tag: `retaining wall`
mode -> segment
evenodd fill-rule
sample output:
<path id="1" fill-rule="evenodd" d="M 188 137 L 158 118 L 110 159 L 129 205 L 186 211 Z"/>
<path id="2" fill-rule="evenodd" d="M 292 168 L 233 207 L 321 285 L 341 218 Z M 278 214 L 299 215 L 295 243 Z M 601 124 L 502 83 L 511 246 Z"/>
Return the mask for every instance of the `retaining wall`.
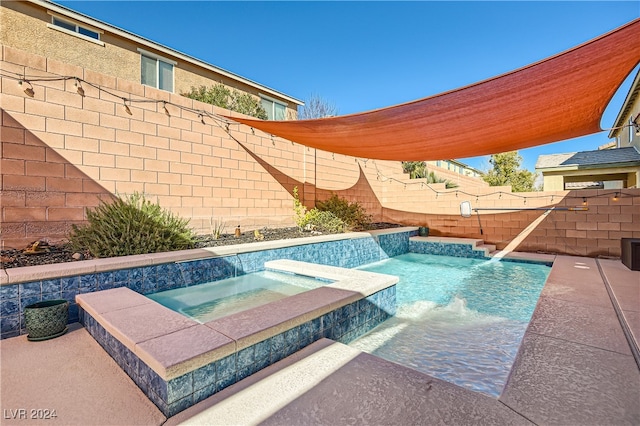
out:
<path id="1" fill-rule="evenodd" d="M 427 185 L 423 180 L 409 180 L 398 162 L 368 160 L 315 150 L 236 124 L 227 125 L 206 115 L 228 111 L 175 95 L 2 45 L 0 61 L 1 108 L 0 127 L 1 139 L 0 246 L 20 248 L 37 239 L 64 240 L 73 225 L 85 221 L 87 209 L 118 193 L 144 192 L 147 197 L 189 220 L 198 233 L 209 233 L 211 220 L 222 220 L 229 232 L 239 224 L 245 230 L 266 227 L 293 226 L 293 187 L 298 187 L 302 201 L 309 207 L 333 193 L 362 204 L 375 219 L 411 225 L 428 225 L 435 235 L 481 238 L 502 248 L 512 241 L 544 212 L 526 210 L 481 212 L 482 234 L 477 217 L 463 218 L 459 215 L 460 201 L 470 200 L 475 208 L 524 208 L 581 206 L 583 197 L 588 197 L 588 212 L 552 212 L 515 247 L 520 251 L 543 251 L 591 256 L 620 256 L 620 237 L 640 237 L 640 189 L 622 189 L 617 200 L 613 199 L 614 191 L 567 191 L 511 194 L 509 187 L 463 187 L 447 191 L 442 184 Z M 33 82 L 33 97 L 26 94 L 14 75 L 35 78 L 77 77 L 98 87 L 84 84 L 84 96 L 78 94 L 75 80 Z M 126 113 L 122 98 L 144 101 L 127 104 L 132 114 Z M 169 102 L 166 114 L 163 101 Z M 196 111 L 207 113 L 201 118 Z"/>

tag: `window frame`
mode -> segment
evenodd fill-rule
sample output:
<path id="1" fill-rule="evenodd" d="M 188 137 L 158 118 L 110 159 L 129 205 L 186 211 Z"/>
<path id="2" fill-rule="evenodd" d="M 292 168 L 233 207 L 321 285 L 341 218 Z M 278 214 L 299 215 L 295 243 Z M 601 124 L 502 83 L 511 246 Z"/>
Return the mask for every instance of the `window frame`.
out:
<path id="1" fill-rule="evenodd" d="M 146 50 L 139 48 L 137 50 L 140 54 L 140 81 L 143 85 L 171 93 L 175 93 L 175 69 L 177 62 L 175 61 Z M 143 56 L 156 61 L 155 71 L 156 73 L 156 85 L 154 86 L 142 82 L 142 58 Z M 171 90 L 169 90 L 159 87 L 160 83 L 160 69 L 159 62 L 162 62 L 166 64 L 171 65 Z"/>
<path id="2" fill-rule="evenodd" d="M 263 99 L 272 103 L 273 104 L 272 113 L 272 117 L 274 118 L 268 118 L 269 121 L 270 120 L 277 120 L 275 116 L 275 106 L 276 104 L 280 105 L 284 107 L 284 117 L 280 120 L 284 121 L 287 120 L 286 113 L 288 105 L 287 103 L 281 101 L 269 96 L 265 95 L 261 93 L 259 95 L 261 102 Z M 268 117 L 270 115 L 269 111 L 265 108 Z M 262 101 L 261 104 L 262 106 Z"/>
<path id="3" fill-rule="evenodd" d="M 62 32 L 69 35 L 97 44 L 104 47 L 105 43 L 101 39 L 103 32 L 92 27 L 83 24 L 71 19 L 48 12 L 51 17 L 51 22 L 47 24 L 47 28 Z M 80 29 L 96 34 L 98 38 L 94 38 L 80 32 Z M 67 24 L 74 27 L 74 31 L 55 23 L 56 21 Z"/>

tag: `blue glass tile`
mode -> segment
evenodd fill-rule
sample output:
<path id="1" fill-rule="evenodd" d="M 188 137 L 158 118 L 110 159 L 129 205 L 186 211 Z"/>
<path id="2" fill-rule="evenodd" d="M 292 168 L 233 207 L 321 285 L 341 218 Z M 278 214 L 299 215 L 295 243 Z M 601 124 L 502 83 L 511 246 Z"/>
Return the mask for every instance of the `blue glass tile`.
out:
<path id="1" fill-rule="evenodd" d="M 256 361 L 256 362 L 263 359 L 269 359 L 270 355 L 270 342 L 268 339 L 254 345 L 254 357 Z"/>
<path id="2" fill-rule="evenodd" d="M 305 335 L 303 338 L 302 336 L 299 342 L 301 344 L 299 345 L 301 349 L 309 345 L 315 341 L 313 335 Z"/>
<path id="3" fill-rule="evenodd" d="M 334 340 L 336 339 L 336 334 L 334 330 L 334 327 L 329 327 L 327 328 L 323 328 L 322 333 L 322 337 Z"/>
<path id="4" fill-rule="evenodd" d="M 249 347 L 244 349 L 237 352 L 237 369 L 240 370 L 245 368 L 254 363 L 255 360 L 254 355 L 254 346 Z"/>
<path id="5" fill-rule="evenodd" d="M 270 338 L 271 353 L 273 354 L 275 352 L 280 352 L 285 348 L 286 344 L 285 337 L 283 333 L 277 335 Z"/>
<path id="6" fill-rule="evenodd" d="M 25 308 L 30 305 L 41 301 L 42 300 L 40 296 L 32 296 L 34 297 L 30 297 L 24 298 L 23 296 L 20 300 L 21 307 L 20 312 L 23 313 Z"/>
<path id="7" fill-rule="evenodd" d="M 79 308 L 77 304 L 75 303 L 71 303 L 69 304 L 68 313 L 68 323 L 78 322 L 78 312 Z"/>
<path id="8" fill-rule="evenodd" d="M 79 288 L 80 286 L 80 277 L 78 276 L 72 276 L 70 277 L 65 277 L 61 278 L 61 286 L 63 291 L 66 290 L 74 290 Z"/>
<path id="9" fill-rule="evenodd" d="M 216 376 L 218 381 L 233 376 L 235 379 L 236 365 L 236 353 L 233 354 L 221 359 L 216 362 Z"/>
<path id="10" fill-rule="evenodd" d="M 240 368 L 237 373 L 237 381 L 240 381 L 249 376 L 255 372 L 254 370 L 255 366 L 251 365 L 243 368 Z"/>
<path id="11" fill-rule="evenodd" d="M 142 281 L 143 273 L 143 268 L 133 268 L 129 270 L 129 281 L 135 280 Z"/>
<path id="12" fill-rule="evenodd" d="M 299 338 L 301 341 L 304 337 L 305 338 L 311 337 L 313 333 L 311 323 L 310 321 L 304 323 L 299 326 Z"/>
<path id="13" fill-rule="evenodd" d="M 193 405 L 211 396 L 216 393 L 216 382 L 205 386 L 201 388 L 196 390 L 193 394 L 192 399 Z"/>
<path id="14" fill-rule="evenodd" d="M 218 392 L 224 389 L 229 386 L 233 385 L 236 381 L 236 376 L 234 371 L 234 374 L 223 378 L 217 381 L 216 384 L 216 391 Z"/>
<path id="15" fill-rule="evenodd" d="M 27 283 L 19 284 L 20 298 L 22 299 L 36 296 L 41 297 L 42 292 L 41 289 L 41 284 L 40 280 L 35 282 L 31 282 Z"/>
<path id="16" fill-rule="evenodd" d="M 311 327 L 311 332 L 314 336 L 322 330 L 322 321 L 321 317 L 319 317 L 314 319 L 310 321 Z"/>
<path id="17" fill-rule="evenodd" d="M 147 390 L 146 394 L 149 398 L 160 410 L 164 415 L 168 417 L 170 416 L 169 411 L 169 406 L 163 398 L 155 392 L 153 388 L 149 386 Z"/>
<path id="18" fill-rule="evenodd" d="M 20 304 L 18 299 L 10 299 L 6 300 L 0 300 L 0 316 L 4 317 L 9 316 L 18 315 L 20 312 Z"/>
<path id="19" fill-rule="evenodd" d="M 179 400 L 193 393 L 193 377 L 192 373 L 188 373 L 173 379 L 167 382 L 167 402 L 170 404 Z"/>
<path id="20" fill-rule="evenodd" d="M 13 299 L 15 299 L 19 297 L 19 285 L 6 285 L 4 286 L 0 286 L 0 300 Z"/>
<path id="21" fill-rule="evenodd" d="M 299 342 L 296 342 L 296 343 L 285 348 L 285 357 L 290 355 L 298 351 L 300 346 L 299 347 Z"/>
<path id="22" fill-rule="evenodd" d="M 176 264 L 178 268 L 177 279 L 176 277 L 178 287 L 185 286 L 190 286 L 192 282 L 191 275 L 191 271 L 189 266 L 187 262 L 185 262 Z"/>
<path id="23" fill-rule="evenodd" d="M 342 322 L 348 318 L 349 316 L 349 310 L 347 306 L 342 306 L 344 307 L 339 308 L 336 310 L 334 312 L 335 321 L 338 322 Z"/>
<path id="24" fill-rule="evenodd" d="M 267 357 L 259 359 L 256 359 L 256 363 L 254 365 L 254 371 L 256 372 L 270 365 L 271 365 L 270 353 Z"/>
<path id="25" fill-rule="evenodd" d="M 325 314 L 320 317 L 322 326 L 323 329 L 332 327 L 334 322 L 335 311 L 332 311 Z"/>
<path id="26" fill-rule="evenodd" d="M 80 281 L 79 288 L 87 290 L 87 289 L 90 290 L 94 291 L 97 287 L 97 278 L 95 274 L 86 274 L 88 275 L 84 275 L 80 276 Z"/>
<path id="27" fill-rule="evenodd" d="M 193 371 L 193 388 L 196 390 L 211 386 L 213 385 L 213 388 L 215 392 L 216 374 L 216 363 L 214 362 L 199 368 Z"/>
<path id="28" fill-rule="evenodd" d="M 283 359 L 285 356 L 284 347 L 282 350 L 278 351 L 272 351 L 271 354 L 271 364 L 273 364 Z"/>
<path id="29" fill-rule="evenodd" d="M 142 291 L 143 279 L 143 275 L 142 268 L 134 268 L 129 270 L 129 275 L 128 273 L 129 278 L 128 282 L 127 287 L 136 292 L 141 293 Z"/>
<path id="30" fill-rule="evenodd" d="M 142 286 L 142 290 L 143 294 L 151 293 L 156 291 L 156 279 L 157 277 L 156 268 L 153 266 L 149 267 L 145 267 L 143 268 Z"/>
<path id="31" fill-rule="evenodd" d="M 130 270 L 128 269 L 121 269 L 119 270 L 113 271 L 113 281 L 117 283 L 125 283 L 129 281 L 129 274 Z"/>
<path id="32" fill-rule="evenodd" d="M 63 290 L 61 293 L 61 298 L 67 300 L 71 302 L 75 302 L 75 297 L 78 293 L 78 290 L 76 289 L 72 289 L 74 290 Z"/>
<path id="33" fill-rule="evenodd" d="M 151 389 L 166 402 L 167 390 L 167 383 L 154 371 L 143 362 L 139 362 L 138 369 L 139 374 L 146 383 L 148 388 Z"/>
<path id="34" fill-rule="evenodd" d="M 7 333 L 11 333 L 18 332 L 19 334 L 20 328 L 20 315 L 13 315 L 11 316 L 6 316 L 0 317 L 0 333 L 4 334 Z"/>
<path id="35" fill-rule="evenodd" d="M 10 338 L 19 336 L 20 334 L 20 330 L 16 330 L 14 331 L 7 332 L 5 333 L 1 333 L 0 331 L 0 339 Z"/>
<path id="36" fill-rule="evenodd" d="M 57 299 L 58 298 L 60 297 L 61 285 L 61 280 L 59 279 L 49 279 L 51 280 L 46 280 L 42 281 L 42 293 L 45 294 L 55 294 Z"/>
<path id="37" fill-rule="evenodd" d="M 285 346 L 290 346 L 296 344 L 298 341 L 298 327 L 294 327 L 294 328 L 288 330 L 284 332 L 285 342 Z"/>

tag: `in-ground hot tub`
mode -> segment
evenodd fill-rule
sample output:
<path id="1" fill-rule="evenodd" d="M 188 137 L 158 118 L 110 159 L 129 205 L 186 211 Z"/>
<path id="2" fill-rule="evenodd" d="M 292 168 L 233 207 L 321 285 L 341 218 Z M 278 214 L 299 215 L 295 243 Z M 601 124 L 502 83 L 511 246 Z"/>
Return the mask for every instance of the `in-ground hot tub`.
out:
<path id="1" fill-rule="evenodd" d="M 257 307 L 331 283 L 332 281 L 296 274 L 267 270 L 192 286 L 163 291 L 145 295 L 164 306 L 201 323 L 204 323 L 249 309 Z"/>
<path id="2" fill-rule="evenodd" d="M 90 333 L 167 417 L 171 416 L 322 338 L 327 338 L 346 343 L 365 333 L 395 314 L 397 277 L 376 273 L 288 260 L 264 262 L 265 268 L 335 281 L 314 289 L 204 323 L 197 322 L 165 307 L 151 299 L 124 287 L 77 295 L 76 300 L 81 309 L 81 321 Z"/>

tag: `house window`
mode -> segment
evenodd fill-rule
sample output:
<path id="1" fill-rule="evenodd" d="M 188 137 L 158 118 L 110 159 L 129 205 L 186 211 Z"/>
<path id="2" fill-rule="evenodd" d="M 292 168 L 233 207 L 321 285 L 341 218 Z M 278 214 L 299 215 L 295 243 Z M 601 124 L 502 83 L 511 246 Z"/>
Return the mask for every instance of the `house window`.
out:
<path id="1" fill-rule="evenodd" d="M 100 31 L 94 30 L 70 20 L 60 18 L 52 15 L 52 19 L 51 24 L 47 24 L 47 27 L 53 29 L 63 32 L 70 35 L 76 36 L 85 40 L 104 46 L 104 43 L 100 41 Z"/>
<path id="2" fill-rule="evenodd" d="M 53 25 L 85 36 L 94 39 L 99 40 L 100 36 L 98 32 L 93 31 L 85 27 L 83 27 L 72 22 L 64 20 L 54 16 L 52 19 L 52 23 Z"/>
<path id="3" fill-rule="evenodd" d="M 267 114 L 268 120 L 285 120 L 286 116 L 286 105 L 271 98 L 261 96 L 261 103 L 262 107 L 266 110 Z"/>
<path id="4" fill-rule="evenodd" d="M 158 56 L 149 52 L 142 51 L 141 49 L 137 49 L 141 52 L 141 83 L 153 87 L 166 91 L 173 92 L 174 82 L 174 68 L 175 62 Z"/>

